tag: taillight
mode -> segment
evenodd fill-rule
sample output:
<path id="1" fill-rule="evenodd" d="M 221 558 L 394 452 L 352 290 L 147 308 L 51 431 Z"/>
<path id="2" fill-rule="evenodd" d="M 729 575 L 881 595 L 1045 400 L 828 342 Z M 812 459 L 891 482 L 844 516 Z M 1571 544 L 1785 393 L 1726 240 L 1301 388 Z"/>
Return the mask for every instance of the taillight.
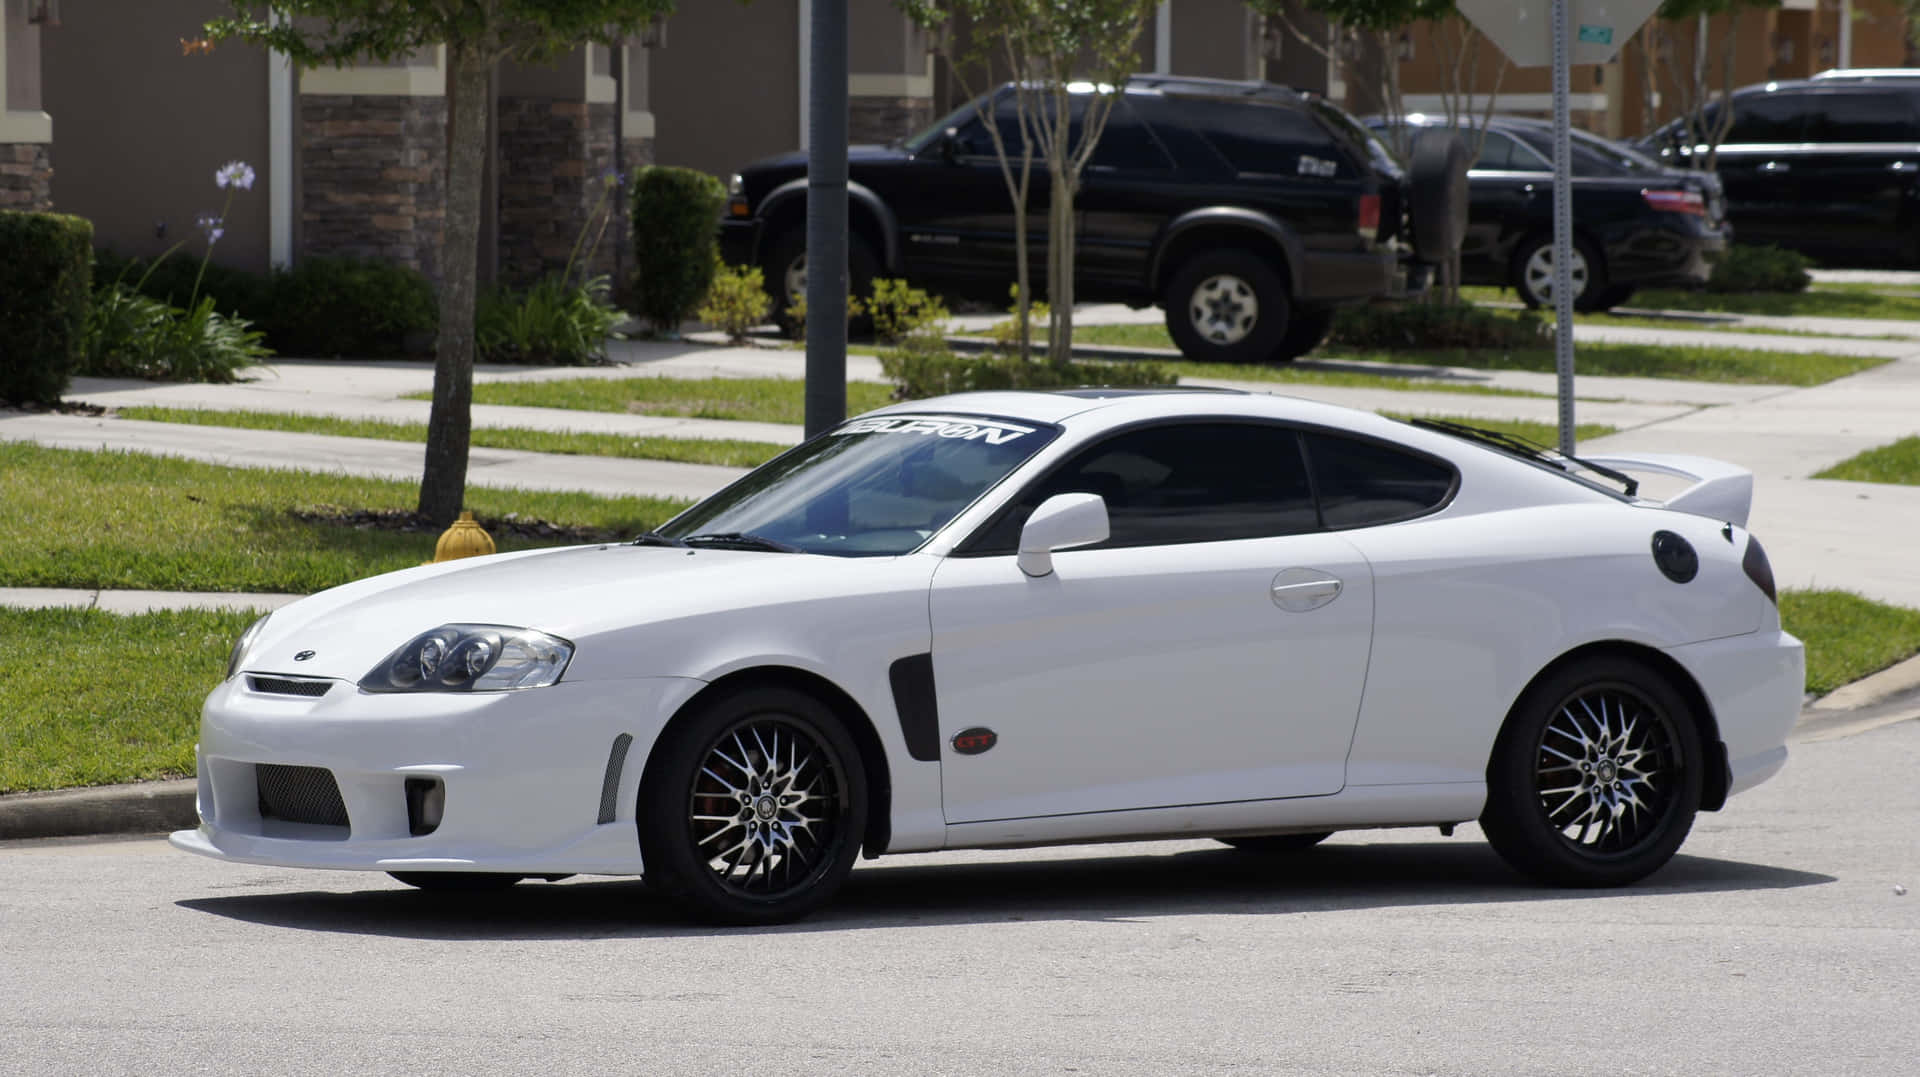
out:
<path id="1" fill-rule="evenodd" d="M 1742 561 L 1742 567 L 1745 573 L 1774 604 L 1778 604 L 1776 585 L 1768 557 L 1757 538 L 1749 534 L 1746 548 Z"/>
<path id="2" fill-rule="evenodd" d="M 1655 211 L 1679 213 L 1704 216 L 1706 212 L 1704 199 L 1698 192 L 1689 190 L 1657 190 L 1649 189 L 1642 192 L 1645 202 Z"/>
<path id="3" fill-rule="evenodd" d="M 1381 198 L 1378 193 L 1360 195 L 1357 230 L 1363 235 L 1371 239 L 1377 238 L 1381 219 Z"/>

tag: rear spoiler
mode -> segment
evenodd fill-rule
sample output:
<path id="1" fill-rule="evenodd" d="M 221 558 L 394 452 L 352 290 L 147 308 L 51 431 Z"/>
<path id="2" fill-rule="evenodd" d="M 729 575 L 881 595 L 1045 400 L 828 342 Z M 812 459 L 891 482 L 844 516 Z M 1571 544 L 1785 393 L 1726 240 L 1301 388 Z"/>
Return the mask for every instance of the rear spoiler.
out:
<path id="1" fill-rule="evenodd" d="M 1641 471 L 1693 480 L 1693 485 L 1660 503 L 1666 508 L 1717 519 L 1745 528 L 1750 513 L 1753 491 L 1753 474 L 1748 470 L 1713 458 L 1673 454 L 1652 454 L 1630 455 L 1583 455 L 1584 460 L 1627 472 Z"/>

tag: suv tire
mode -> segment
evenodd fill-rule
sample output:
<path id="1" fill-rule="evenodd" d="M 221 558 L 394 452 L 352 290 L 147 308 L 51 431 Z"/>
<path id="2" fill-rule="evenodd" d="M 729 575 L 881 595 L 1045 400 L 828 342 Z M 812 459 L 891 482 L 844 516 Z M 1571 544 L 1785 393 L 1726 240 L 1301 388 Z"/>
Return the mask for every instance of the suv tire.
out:
<path id="1" fill-rule="evenodd" d="M 1285 280 L 1266 259 L 1247 251 L 1229 249 L 1198 254 L 1185 261 L 1170 278 L 1163 300 L 1168 331 L 1184 357 L 1193 361 L 1242 363 L 1276 360 L 1291 323 L 1292 302 Z"/>
<path id="2" fill-rule="evenodd" d="M 1276 361 L 1287 362 L 1309 353 L 1322 344 L 1328 338 L 1335 314 L 1333 308 L 1294 308 L 1287 329 L 1272 358 Z"/>
<path id="3" fill-rule="evenodd" d="M 793 226 L 780 233 L 766 248 L 767 254 L 762 266 L 766 288 L 772 299 L 771 315 L 784 332 L 791 333 L 798 322 L 788 314 L 793 298 L 804 298 L 806 254 L 804 226 Z M 858 234 L 848 233 L 848 289 L 850 294 L 864 301 L 871 293 L 877 263 L 871 248 Z M 863 317 L 852 319 L 853 327 L 863 327 L 866 323 Z"/>

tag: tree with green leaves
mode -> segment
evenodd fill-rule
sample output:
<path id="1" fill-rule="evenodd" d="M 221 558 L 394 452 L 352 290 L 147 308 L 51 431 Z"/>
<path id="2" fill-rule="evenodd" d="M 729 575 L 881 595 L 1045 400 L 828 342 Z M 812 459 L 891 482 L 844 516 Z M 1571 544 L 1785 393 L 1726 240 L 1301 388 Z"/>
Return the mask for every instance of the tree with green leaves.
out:
<path id="1" fill-rule="evenodd" d="M 1731 96 L 1735 81 L 1735 48 L 1742 13 L 1780 7 L 1780 0 L 1665 0 L 1638 36 L 1643 50 L 1642 93 L 1649 125 L 1655 115 L 1656 66 L 1664 71 L 1676 102 L 1687 152 L 1682 158 L 1683 164 L 1701 171 L 1715 170 L 1718 149 L 1731 129 L 1735 114 Z M 1720 47 L 1720 86 L 1710 86 L 1710 20 L 1721 15 L 1728 16 Z M 1694 24 L 1692 55 L 1684 60 L 1675 55 L 1673 26 L 1690 19 Z M 1714 108 L 1715 101 L 1725 101 L 1724 107 Z"/>
<path id="2" fill-rule="evenodd" d="M 674 0 L 267 0 L 229 0 L 234 13 L 206 25 L 211 39 L 237 39 L 279 50 L 301 64 L 344 66 L 357 61 L 390 61 L 436 45 L 447 47 L 448 164 L 436 370 L 418 509 L 438 526 L 454 521 L 464 500 L 470 433 L 479 229 L 486 140 L 489 78 L 501 59 L 543 63 L 586 43 L 614 44 L 639 31 L 645 22 L 672 9 Z"/>
<path id="3" fill-rule="evenodd" d="M 995 101 L 974 95 L 982 122 L 992 137 L 1014 205 L 1021 355 L 1030 354 L 1026 331 L 1030 300 L 1026 248 L 1026 207 L 1032 161 L 1037 154 L 1048 174 L 1047 296 L 1049 307 L 1049 360 L 1061 364 L 1070 361 L 1076 234 L 1073 205 L 1084 171 L 1128 78 L 1140 63 L 1135 47 L 1147 19 L 1159 6 L 1158 0 L 895 0 L 897 8 L 930 34 L 934 47 L 963 81 L 968 70 L 990 71 L 1001 65 L 1010 79 L 1020 138 L 1018 164 L 993 115 Z M 1082 94 L 1071 90 L 1080 81 L 1091 84 Z M 971 44 L 957 46 L 960 31 Z"/>

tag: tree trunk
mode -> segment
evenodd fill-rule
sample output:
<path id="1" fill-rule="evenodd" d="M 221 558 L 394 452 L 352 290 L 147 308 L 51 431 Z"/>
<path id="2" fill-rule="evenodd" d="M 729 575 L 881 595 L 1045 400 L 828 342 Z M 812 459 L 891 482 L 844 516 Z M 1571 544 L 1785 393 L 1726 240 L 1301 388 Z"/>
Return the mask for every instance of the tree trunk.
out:
<path id="1" fill-rule="evenodd" d="M 448 170 L 441 265 L 442 273 L 436 367 L 418 511 L 438 527 L 450 526 L 463 506 L 469 452 L 473 369 L 475 358 L 475 311 L 479 222 L 486 133 L 488 86 L 491 63 L 470 46 L 448 46 Z"/>
<path id="2" fill-rule="evenodd" d="M 1048 360 L 1062 366 L 1071 362 L 1072 332 L 1072 315 L 1074 299 L 1073 269 L 1075 261 L 1074 246 L 1073 187 L 1056 151 L 1050 158 L 1048 273 L 1049 327 Z"/>

